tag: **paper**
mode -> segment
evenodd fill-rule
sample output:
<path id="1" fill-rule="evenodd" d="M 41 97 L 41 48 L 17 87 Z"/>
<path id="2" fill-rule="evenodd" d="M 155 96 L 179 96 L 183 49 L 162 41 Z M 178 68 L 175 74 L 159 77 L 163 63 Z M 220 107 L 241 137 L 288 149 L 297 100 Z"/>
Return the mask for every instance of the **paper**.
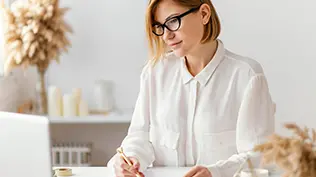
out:
<path id="1" fill-rule="evenodd" d="M 145 171 L 144 174 L 147 177 L 159 177 L 166 176 L 166 174 L 171 177 L 182 177 L 193 167 L 181 167 L 177 168 L 173 167 L 156 167 L 152 169 L 150 168 Z"/>

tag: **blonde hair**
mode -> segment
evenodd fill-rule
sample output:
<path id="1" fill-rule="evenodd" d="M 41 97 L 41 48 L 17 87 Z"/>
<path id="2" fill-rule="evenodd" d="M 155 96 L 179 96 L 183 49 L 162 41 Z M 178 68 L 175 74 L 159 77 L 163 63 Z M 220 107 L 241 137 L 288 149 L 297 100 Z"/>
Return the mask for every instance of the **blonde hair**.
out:
<path id="1" fill-rule="evenodd" d="M 146 33 L 148 42 L 150 58 L 155 64 L 167 51 L 167 47 L 164 43 L 163 39 L 161 37 L 157 36 L 152 32 L 153 29 L 152 24 L 156 21 L 154 20 L 155 16 L 155 12 L 160 1 L 162 0 L 150 0 L 147 8 L 146 15 Z M 219 35 L 221 30 L 221 26 L 219 18 L 217 13 L 211 1 L 209 0 L 172 0 L 176 3 L 182 6 L 189 8 L 195 8 L 201 5 L 201 3 L 207 4 L 209 5 L 211 10 L 211 14 L 209 22 L 204 28 L 204 33 L 201 42 L 202 43 L 208 42 L 210 40 L 216 40 Z"/>

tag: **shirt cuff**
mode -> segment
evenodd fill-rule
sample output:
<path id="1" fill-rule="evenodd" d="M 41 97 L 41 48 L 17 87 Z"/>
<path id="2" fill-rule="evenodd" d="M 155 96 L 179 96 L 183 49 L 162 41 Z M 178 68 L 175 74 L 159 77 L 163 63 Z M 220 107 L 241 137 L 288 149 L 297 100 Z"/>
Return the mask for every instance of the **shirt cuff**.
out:
<path id="1" fill-rule="evenodd" d="M 212 176 L 213 177 L 221 177 L 221 174 L 217 166 L 215 165 L 210 165 L 212 166 L 207 166 L 207 168 L 210 172 Z"/>

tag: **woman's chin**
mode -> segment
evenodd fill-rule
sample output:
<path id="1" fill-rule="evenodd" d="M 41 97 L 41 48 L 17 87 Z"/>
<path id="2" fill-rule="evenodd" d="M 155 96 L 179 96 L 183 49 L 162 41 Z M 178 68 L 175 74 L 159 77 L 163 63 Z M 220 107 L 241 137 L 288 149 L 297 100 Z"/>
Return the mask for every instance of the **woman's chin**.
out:
<path id="1" fill-rule="evenodd" d="M 174 49 L 173 52 L 177 57 L 182 57 L 186 55 L 186 52 L 184 50 L 180 49 Z"/>

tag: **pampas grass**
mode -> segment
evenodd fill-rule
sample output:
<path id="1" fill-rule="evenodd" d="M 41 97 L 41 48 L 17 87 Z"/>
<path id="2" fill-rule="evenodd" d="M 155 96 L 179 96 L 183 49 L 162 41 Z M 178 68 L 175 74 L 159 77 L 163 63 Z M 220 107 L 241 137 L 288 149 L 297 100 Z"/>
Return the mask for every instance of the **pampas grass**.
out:
<path id="1" fill-rule="evenodd" d="M 277 134 L 273 134 L 266 143 L 258 145 L 254 149 L 254 151 L 261 152 L 263 156 L 262 161 L 263 165 L 274 163 L 284 171 L 283 177 L 316 177 L 316 133 L 315 129 L 310 129 L 306 127 L 302 128 L 295 124 L 285 124 L 285 128 L 293 132 L 293 136 L 289 137 L 283 137 Z"/>

